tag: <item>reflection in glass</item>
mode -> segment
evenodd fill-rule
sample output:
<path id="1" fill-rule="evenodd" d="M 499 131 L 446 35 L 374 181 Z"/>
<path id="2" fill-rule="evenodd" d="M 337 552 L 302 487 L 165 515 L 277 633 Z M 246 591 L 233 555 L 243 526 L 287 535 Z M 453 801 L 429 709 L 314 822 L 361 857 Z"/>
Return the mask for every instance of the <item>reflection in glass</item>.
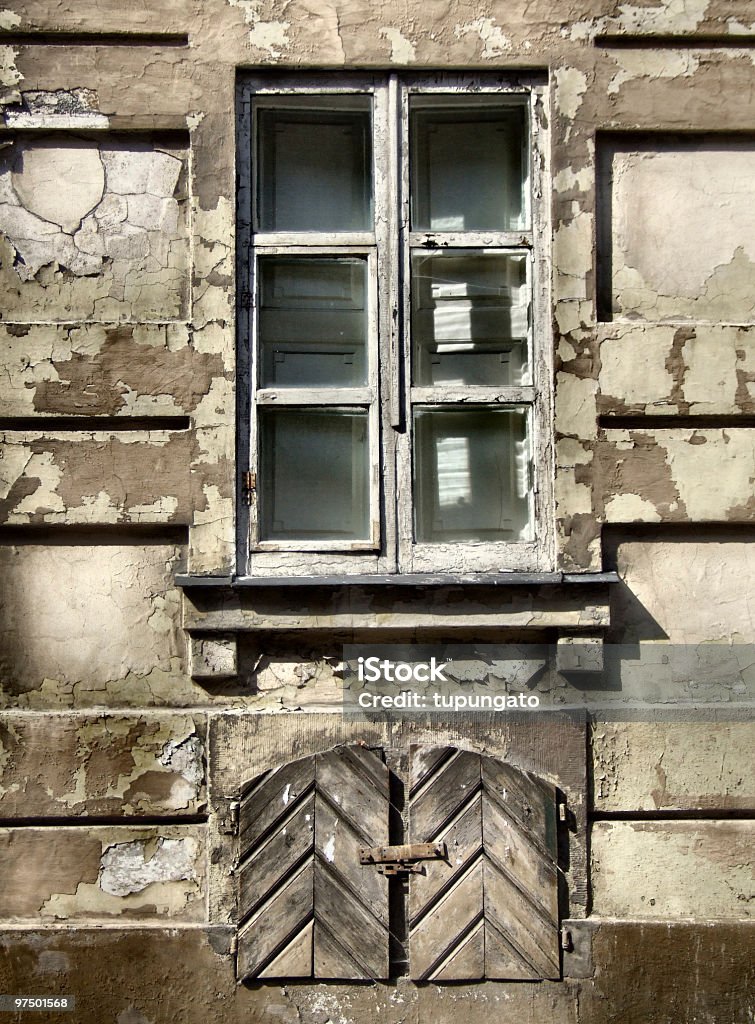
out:
<path id="1" fill-rule="evenodd" d="M 483 407 L 475 410 L 426 408 L 416 409 L 414 420 L 415 455 L 414 472 L 415 538 L 417 542 L 487 541 L 523 542 L 530 539 L 529 458 L 526 411 L 519 409 L 502 409 Z"/>
<path id="2" fill-rule="evenodd" d="M 300 387 L 355 386 L 366 384 L 367 290 L 367 260 L 358 258 L 304 257 L 264 257 L 259 260 L 259 302 L 260 386 Z"/>
<path id="3" fill-rule="evenodd" d="M 413 229 L 436 231 L 517 230 L 527 226 L 525 187 L 527 172 L 524 148 L 525 132 L 525 109 L 523 105 L 494 106 L 477 102 L 474 107 L 450 103 L 446 105 L 415 99 L 410 109 L 410 148 L 412 203 L 411 216 Z"/>
<path id="4" fill-rule="evenodd" d="M 260 107 L 257 114 L 257 199 L 258 229 L 264 231 L 342 231 L 369 230 L 372 224 L 371 143 L 370 97 L 357 96 L 336 100 L 300 100 L 301 106 Z"/>
<path id="5" fill-rule="evenodd" d="M 438 254 L 412 253 L 412 293 L 413 383 L 417 385 L 520 385 L 529 383 L 528 350 L 529 293 L 527 282 L 527 259 L 525 255 L 455 250 L 447 250 Z"/>
<path id="6" fill-rule="evenodd" d="M 261 409 L 260 423 L 261 481 L 261 540 L 367 540 L 369 535 L 368 455 L 368 426 L 366 412 L 318 408 Z"/>

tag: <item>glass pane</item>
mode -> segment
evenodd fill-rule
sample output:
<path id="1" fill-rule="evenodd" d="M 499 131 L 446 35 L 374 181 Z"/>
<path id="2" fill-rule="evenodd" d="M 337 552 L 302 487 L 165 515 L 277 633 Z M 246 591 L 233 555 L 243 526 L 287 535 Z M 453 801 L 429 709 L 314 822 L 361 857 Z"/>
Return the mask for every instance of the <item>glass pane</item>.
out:
<path id="1" fill-rule="evenodd" d="M 449 411 L 429 408 L 416 410 L 414 420 L 415 459 L 414 470 L 415 537 L 418 542 L 484 541 L 522 541 L 530 539 L 529 466 L 526 410 L 494 409 L 485 407 L 477 410 L 455 409 Z"/>
<path id="2" fill-rule="evenodd" d="M 527 257 L 523 255 L 447 250 L 438 254 L 412 253 L 412 329 L 413 349 L 412 380 L 416 385 L 520 385 L 529 383 L 528 350 L 529 293 L 527 281 Z"/>
<path id="3" fill-rule="evenodd" d="M 261 410 L 261 540 L 366 540 L 369 536 L 368 452 L 368 432 L 367 413 L 326 409 L 279 408 Z"/>
<path id="4" fill-rule="evenodd" d="M 349 98 L 348 107 L 362 109 L 340 109 L 339 100 L 302 102 L 302 107 L 261 107 L 257 114 L 258 218 L 259 231 L 338 231 L 371 230 L 372 212 L 370 98 L 365 96 Z"/>
<path id="5" fill-rule="evenodd" d="M 525 183 L 527 172 L 524 150 L 526 130 L 524 105 L 494 106 L 483 103 L 474 106 L 449 104 L 442 106 L 414 100 L 410 111 L 411 185 L 412 194 L 411 215 L 413 229 L 436 231 L 517 230 L 527 226 Z"/>
<path id="6" fill-rule="evenodd" d="M 259 260 L 259 291 L 260 385 L 288 387 L 356 386 L 367 383 L 366 341 L 367 337 L 367 260 L 357 258 L 278 258 L 266 257 Z"/>

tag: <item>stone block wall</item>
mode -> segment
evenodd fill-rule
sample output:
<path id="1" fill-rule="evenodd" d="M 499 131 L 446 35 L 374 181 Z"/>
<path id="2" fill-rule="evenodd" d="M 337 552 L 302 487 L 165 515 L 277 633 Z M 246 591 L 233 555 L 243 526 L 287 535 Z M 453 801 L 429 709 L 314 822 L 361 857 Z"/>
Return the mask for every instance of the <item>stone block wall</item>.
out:
<path id="1" fill-rule="evenodd" d="M 565 1024 L 744 1023 L 752 1018 L 753 677 L 749 646 L 755 642 L 753 465 L 755 100 L 755 22 L 746 0 L 653 0 L 644 6 L 591 0 L 562 4 L 459 0 L 374 4 L 359 0 L 157 0 L 147 5 L 6 0 L 0 18 L 0 870 L 0 993 L 76 996 L 76 1021 L 139 1024 L 173 1021 L 435 1024 L 459 1020 Z M 236 415 L 245 416 L 237 332 L 237 82 L 248 72 L 450 71 L 542 75 L 547 80 L 548 355 L 553 387 L 553 521 L 558 539 L 551 580 L 474 592 L 459 582 L 402 590 L 350 585 L 328 591 L 234 588 L 241 473 Z M 246 782 L 271 768 L 346 742 L 382 748 L 399 763 L 412 746 L 448 744 L 497 756 L 558 786 L 569 807 L 561 869 L 562 979 L 536 982 L 416 983 L 404 974 L 376 983 L 273 981 L 237 985 L 234 803 Z M 589 636 L 642 651 L 642 671 L 623 665 L 616 712 L 528 720 L 485 714 L 394 723 L 350 721 L 342 715 L 343 643 L 395 642 L 524 644 Z M 742 651 L 742 673 L 732 686 L 693 671 L 665 691 L 663 666 L 672 645 Z M 620 706 L 640 691 L 663 710 L 637 719 Z"/>

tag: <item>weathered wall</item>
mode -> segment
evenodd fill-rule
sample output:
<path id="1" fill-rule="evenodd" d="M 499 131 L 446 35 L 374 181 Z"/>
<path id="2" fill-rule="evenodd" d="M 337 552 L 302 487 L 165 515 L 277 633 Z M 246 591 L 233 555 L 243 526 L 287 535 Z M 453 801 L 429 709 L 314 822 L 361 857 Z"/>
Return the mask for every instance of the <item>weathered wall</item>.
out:
<path id="1" fill-rule="evenodd" d="M 752 722 L 746 704 L 754 680 L 745 647 L 755 642 L 752 578 L 754 325 L 755 23 L 747 0 L 656 0 L 639 6 L 596 0 L 563 4 L 450 0 L 429 5 L 358 0 L 219 0 L 141 5 L 8 0 L 0 13 L 0 702 L 0 991 L 77 996 L 77 1020 L 145 1024 L 167 1021 L 441 1022 L 459 1019 L 587 1024 L 751 1020 L 752 1005 Z M 236 466 L 235 80 L 247 68 L 542 70 L 548 74 L 549 193 L 557 570 L 617 570 L 621 584 L 390 591 L 358 588 L 322 593 L 181 589 L 177 572 L 229 576 L 235 568 Z M 236 984 L 232 947 L 236 909 L 232 799 L 249 778 L 287 760 L 359 740 L 403 756 L 413 743 L 447 743 L 495 754 L 560 786 L 572 816 L 563 835 L 561 914 L 568 926 L 562 982 L 416 986 L 404 978 L 378 985 Z M 683 702 L 688 715 L 589 722 L 482 719 L 349 725 L 340 714 L 343 642 L 550 642 L 561 634 L 609 638 L 645 652 L 622 663 L 615 698 Z M 697 679 L 710 645 L 728 645 L 742 665 L 734 681 Z M 665 686 L 669 644 L 699 651 L 688 674 Z M 569 701 L 580 689 L 561 678 L 539 690 Z M 468 685 L 491 686 L 482 664 L 469 669 Z M 688 709 L 711 700 L 720 708 L 701 720 Z"/>

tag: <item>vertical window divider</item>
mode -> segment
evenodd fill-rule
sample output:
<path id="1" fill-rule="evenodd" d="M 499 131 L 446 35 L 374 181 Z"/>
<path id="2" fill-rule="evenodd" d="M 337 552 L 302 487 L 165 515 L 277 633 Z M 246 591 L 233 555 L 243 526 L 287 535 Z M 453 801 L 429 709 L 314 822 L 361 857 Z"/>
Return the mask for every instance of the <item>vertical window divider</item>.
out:
<path id="1" fill-rule="evenodd" d="M 401 106 L 398 77 L 395 73 L 389 76 L 387 91 L 388 115 L 388 146 L 386 226 L 387 233 L 388 327 L 389 348 L 388 369 L 390 394 L 389 403 L 389 421 L 392 428 L 399 431 L 403 423 L 401 357 L 401 332 L 404 320 L 401 307 L 401 284 L 399 274 L 399 266 L 401 214 L 395 198 L 399 193 L 401 138 Z"/>
<path id="2" fill-rule="evenodd" d="M 401 398 L 401 412 L 403 419 L 403 430 L 398 439 L 396 472 L 397 476 L 396 513 L 398 544 L 398 559 L 400 571 L 405 571 L 410 560 L 414 536 L 413 514 L 412 445 L 413 428 L 411 400 L 411 308 L 409 262 L 410 204 L 409 100 L 410 86 L 405 82 L 397 84 L 395 113 L 396 127 L 395 131 L 398 165 L 398 177 L 395 201 L 398 211 L 396 270 L 400 292 L 397 306 L 402 338 L 397 369 L 398 376 L 403 383 Z"/>

